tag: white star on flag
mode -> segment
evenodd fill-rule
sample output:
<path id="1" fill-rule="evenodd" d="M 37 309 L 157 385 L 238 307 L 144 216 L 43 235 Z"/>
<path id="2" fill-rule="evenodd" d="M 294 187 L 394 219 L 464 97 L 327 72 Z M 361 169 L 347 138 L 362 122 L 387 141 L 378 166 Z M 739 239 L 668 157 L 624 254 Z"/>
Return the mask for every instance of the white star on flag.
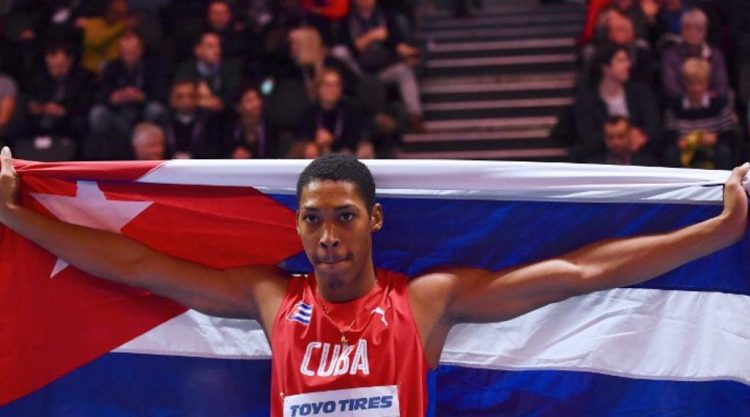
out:
<path id="1" fill-rule="evenodd" d="M 121 233 L 121 229 L 154 202 L 140 202 L 107 200 L 104 194 L 99 188 L 97 182 L 87 181 L 77 181 L 77 195 L 73 197 L 46 194 L 30 193 L 34 198 L 60 220 L 69 223 L 117 233 Z M 50 276 L 52 278 L 70 265 L 65 261 L 58 258 Z"/>

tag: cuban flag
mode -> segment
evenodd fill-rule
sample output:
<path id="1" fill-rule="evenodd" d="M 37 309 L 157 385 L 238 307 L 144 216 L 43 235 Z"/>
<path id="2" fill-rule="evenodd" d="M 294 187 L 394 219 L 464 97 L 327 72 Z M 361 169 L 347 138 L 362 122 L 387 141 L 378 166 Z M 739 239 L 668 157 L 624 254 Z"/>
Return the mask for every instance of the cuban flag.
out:
<path id="1" fill-rule="evenodd" d="M 457 416 L 750 417 L 750 273 L 748 238 L 739 243 L 639 285 L 574 297 L 502 323 L 458 325 L 451 331 L 432 383 L 433 416 Z M 83 273 L 5 228 L 0 227 L 0 416 L 268 416 L 270 350 L 257 322 L 209 317 L 144 291 L 105 282 Z M 721 211 L 722 185 L 729 173 L 720 171 L 530 163 L 380 160 L 367 162 L 375 176 L 386 227 L 374 237 L 375 265 L 412 276 L 442 265 L 472 266 L 495 270 L 553 257 L 602 239 L 665 232 L 715 216 Z M 310 271 L 294 228 L 295 182 L 307 161 L 193 161 L 43 164 L 18 161 L 22 204 L 53 218 L 123 234 L 162 252 L 218 268 L 250 264 L 277 264 L 296 274 Z M 309 311 L 300 305 L 294 316 L 302 319 Z"/>
<path id="2" fill-rule="evenodd" d="M 313 306 L 300 302 L 295 307 L 294 311 L 289 315 L 287 319 L 291 321 L 295 321 L 305 325 L 309 325 L 310 320 L 312 316 Z"/>

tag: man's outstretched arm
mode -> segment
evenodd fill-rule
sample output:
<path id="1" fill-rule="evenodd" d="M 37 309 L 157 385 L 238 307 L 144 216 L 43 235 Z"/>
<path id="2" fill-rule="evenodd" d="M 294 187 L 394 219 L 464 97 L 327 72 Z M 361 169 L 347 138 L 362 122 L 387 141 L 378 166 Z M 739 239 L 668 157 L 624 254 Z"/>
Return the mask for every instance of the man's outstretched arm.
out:
<path id="1" fill-rule="evenodd" d="M 724 209 L 720 215 L 697 224 L 664 234 L 607 240 L 591 244 L 556 258 L 496 272 L 474 269 L 456 269 L 439 271 L 414 280 L 410 292 L 417 302 L 424 297 L 429 316 L 440 316 L 444 327 L 460 322 L 489 322 L 510 319 L 545 305 L 574 296 L 599 290 L 632 285 L 651 279 L 689 262 L 737 242 L 746 232 L 748 209 L 747 195 L 741 183 L 750 166 L 746 164 L 732 172 L 724 187 Z"/>
<path id="2" fill-rule="evenodd" d="M 17 204 L 18 178 L 13 168 L 10 151 L 5 147 L 1 153 L 2 169 L 0 176 L 0 222 L 79 269 L 104 279 L 146 289 L 174 300 L 188 307 L 217 316 L 260 319 L 268 331 L 285 289 L 286 281 L 278 270 L 271 267 L 250 267 L 225 270 L 218 270 L 161 254 L 133 240 L 121 235 L 57 221 L 25 208 Z"/>

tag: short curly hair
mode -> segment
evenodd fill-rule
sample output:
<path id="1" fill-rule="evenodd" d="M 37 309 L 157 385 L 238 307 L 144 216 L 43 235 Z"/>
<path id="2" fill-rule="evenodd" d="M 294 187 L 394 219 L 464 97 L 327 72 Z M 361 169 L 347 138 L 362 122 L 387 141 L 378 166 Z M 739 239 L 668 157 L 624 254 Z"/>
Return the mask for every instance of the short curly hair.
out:
<path id="1" fill-rule="evenodd" d="M 368 213 L 371 211 L 375 203 L 375 184 L 374 179 L 369 169 L 361 162 L 351 155 L 343 154 L 327 154 L 312 161 L 303 171 L 299 177 L 296 190 L 299 204 L 303 188 L 313 181 L 340 181 L 354 184 L 357 190 L 367 207 Z"/>

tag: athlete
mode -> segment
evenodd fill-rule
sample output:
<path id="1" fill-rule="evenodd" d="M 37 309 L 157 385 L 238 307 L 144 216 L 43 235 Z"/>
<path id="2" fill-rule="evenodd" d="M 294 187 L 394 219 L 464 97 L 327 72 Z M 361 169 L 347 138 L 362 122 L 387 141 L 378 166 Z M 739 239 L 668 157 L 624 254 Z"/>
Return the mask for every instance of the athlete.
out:
<path id="1" fill-rule="evenodd" d="M 746 233 L 748 201 L 741 182 L 750 168 L 750 163 L 734 169 L 724 187 L 724 209 L 717 217 L 665 234 L 601 241 L 553 259 L 497 271 L 468 268 L 443 268 L 412 279 L 375 268 L 372 257 L 372 234 L 383 228 L 384 212 L 375 199 L 375 184 L 369 170 L 352 156 L 328 155 L 312 161 L 300 175 L 297 186 L 299 208 L 296 215 L 297 230 L 315 273 L 294 278 L 278 268 L 253 266 L 218 270 L 166 256 L 120 235 L 59 222 L 20 206 L 17 199 L 19 183 L 8 148 L 3 148 L 0 181 L 0 222 L 80 269 L 101 278 L 148 290 L 210 315 L 259 320 L 273 350 L 271 416 L 288 417 L 323 415 L 423 416 L 427 405 L 426 372 L 436 367 L 449 330 L 457 323 L 503 321 L 575 295 L 639 283 L 738 241 Z"/>

